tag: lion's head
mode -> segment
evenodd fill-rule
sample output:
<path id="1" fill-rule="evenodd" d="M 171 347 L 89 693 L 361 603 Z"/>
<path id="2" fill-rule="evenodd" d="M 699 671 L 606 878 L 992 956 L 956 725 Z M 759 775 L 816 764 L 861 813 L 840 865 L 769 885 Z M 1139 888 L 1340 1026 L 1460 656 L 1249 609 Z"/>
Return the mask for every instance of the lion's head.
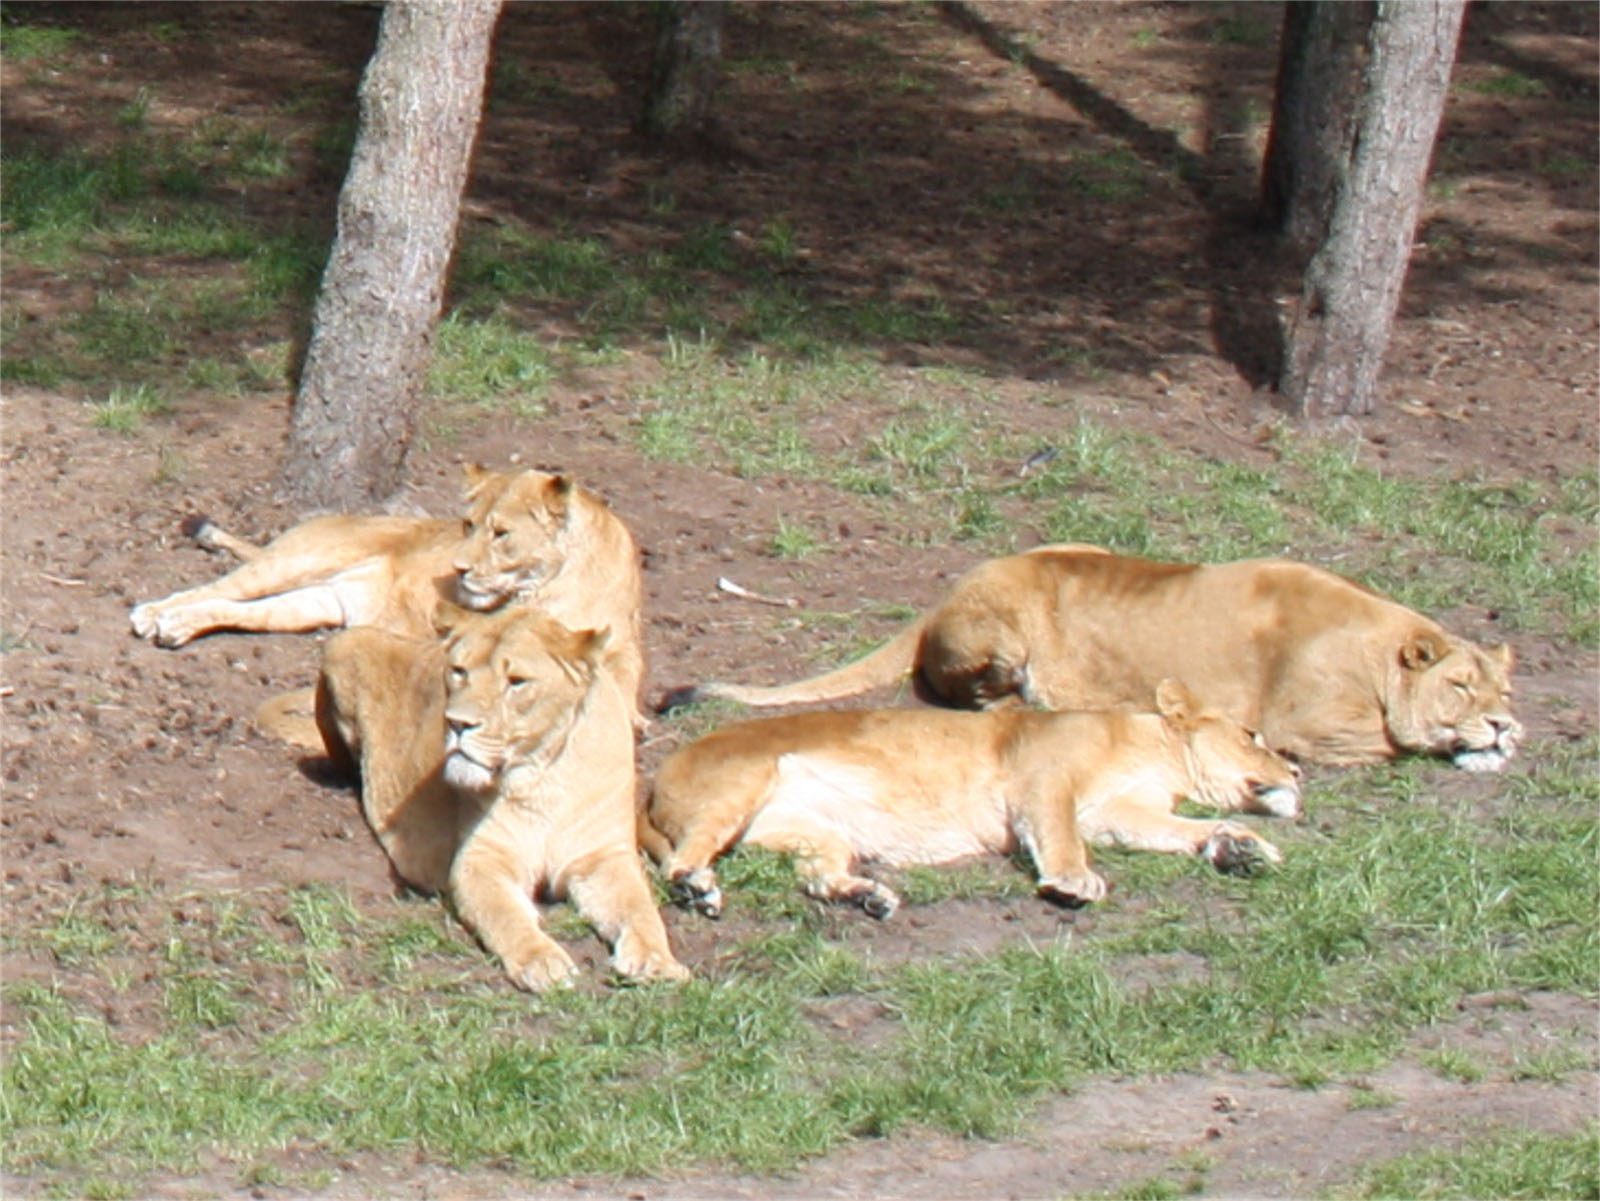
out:
<path id="1" fill-rule="evenodd" d="M 1390 736 L 1401 749 L 1449 756 L 1457 766 L 1470 771 L 1495 771 L 1503 767 L 1515 753 L 1523 728 L 1511 713 L 1513 652 L 1505 644 L 1490 649 L 1438 632 L 1422 629 L 1405 640 L 1397 655 L 1394 685 L 1386 705 L 1386 722 Z"/>
<path id="2" fill-rule="evenodd" d="M 1180 681 L 1168 678 L 1157 686 L 1156 699 L 1158 712 L 1182 741 L 1184 761 L 1193 781 L 1191 799 L 1224 811 L 1242 810 L 1286 817 L 1298 815 L 1300 802 L 1299 769 L 1289 760 L 1269 748 L 1259 733 L 1230 718 L 1203 707 Z"/>
<path id="3" fill-rule="evenodd" d="M 508 767 L 558 753 L 593 684 L 609 636 L 607 631 L 574 631 L 534 610 L 515 610 L 469 621 L 459 628 L 446 646 L 446 780 L 464 790 L 480 792 L 491 790 Z"/>
<path id="4" fill-rule="evenodd" d="M 467 467 L 467 514 L 463 522 L 463 538 L 454 558 L 458 598 L 464 607 L 478 611 L 491 611 L 516 595 L 534 592 L 561 569 L 567 554 L 564 538 L 575 487 L 572 477 L 531 470 L 512 473 Z"/>

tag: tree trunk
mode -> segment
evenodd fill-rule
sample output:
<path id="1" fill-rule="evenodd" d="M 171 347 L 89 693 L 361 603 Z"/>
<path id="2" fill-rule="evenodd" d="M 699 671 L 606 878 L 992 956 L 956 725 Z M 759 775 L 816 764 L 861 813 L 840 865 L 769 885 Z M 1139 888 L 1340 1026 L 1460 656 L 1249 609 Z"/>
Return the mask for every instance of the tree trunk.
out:
<path id="1" fill-rule="evenodd" d="M 711 132 L 711 110 L 720 66 L 722 33 L 728 8 L 724 0 L 665 0 L 660 6 L 660 20 L 642 121 L 643 134 L 654 143 L 666 145 L 702 143 Z"/>
<path id="2" fill-rule="evenodd" d="M 1280 391 L 1295 415 L 1371 414 L 1376 406 L 1377 382 L 1396 313 L 1420 210 L 1430 155 L 1440 121 L 1464 14 L 1464 0 L 1381 0 L 1372 24 L 1365 86 L 1355 127 L 1354 150 L 1336 195 L 1327 236 L 1308 265 L 1298 309 L 1288 335 Z"/>
<path id="3" fill-rule="evenodd" d="M 1369 0 L 1288 0 L 1285 9 L 1273 115 L 1264 161 L 1261 204 L 1262 220 L 1306 261 L 1325 238 L 1336 195 L 1350 161 L 1368 56 L 1368 34 L 1378 6 Z"/>
<path id="4" fill-rule="evenodd" d="M 338 205 L 337 234 L 318 298 L 292 419 L 280 488 L 297 507 L 344 510 L 371 507 L 397 491 L 422 404 L 422 386 L 456 233 L 460 202 L 481 111 L 487 62 L 499 0 L 391 0 L 384 10 L 376 47 L 360 86 L 360 127 Z"/>

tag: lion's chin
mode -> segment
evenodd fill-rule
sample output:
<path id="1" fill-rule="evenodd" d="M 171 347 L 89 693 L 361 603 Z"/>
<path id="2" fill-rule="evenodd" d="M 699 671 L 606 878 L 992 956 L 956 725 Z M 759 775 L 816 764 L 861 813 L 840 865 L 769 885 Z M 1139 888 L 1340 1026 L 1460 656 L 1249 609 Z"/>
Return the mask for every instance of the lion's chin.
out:
<path id="1" fill-rule="evenodd" d="M 444 767 L 444 778 L 448 784 L 464 791 L 485 792 L 491 789 L 495 780 L 495 772 L 456 750 L 447 757 Z"/>
<path id="2" fill-rule="evenodd" d="M 1452 754 L 1452 761 L 1457 768 L 1471 772 L 1495 772 L 1505 768 L 1512 754 L 1496 745 L 1486 748 L 1458 750 Z"/>
<path id="3" fill-rule="evenodd" d="M 462 606 L 476 612 L 485 612 L 493 610 L 503 603 L 511 593 L 500 589 L 483 589 L 470 585 L 464 580 L 458 580 L 456 589 L 457 599 Z"/>
<path id="4" fill-rule="evenodd" d="M 1289 786 L 1273 786 L 1262 790 L 1255 795 L 1253 804 L 1257 811 L 1279 817 L 1296 817 L 1300 811 L 1300 794 L 1297 789 Z"/>

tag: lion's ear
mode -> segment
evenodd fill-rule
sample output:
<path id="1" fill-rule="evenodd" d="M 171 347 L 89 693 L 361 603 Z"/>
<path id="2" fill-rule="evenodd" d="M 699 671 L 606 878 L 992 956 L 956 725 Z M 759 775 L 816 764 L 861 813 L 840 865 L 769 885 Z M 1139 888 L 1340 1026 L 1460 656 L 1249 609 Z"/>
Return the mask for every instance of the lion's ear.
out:
<path id="1" fill-rule="evenodd" d="M 1192 721 L 1199 707 L 1198 702 L 1183 682 L 1175 678 L 1168 677 L 1161 680 L 1156 687 L 1156 702 L 1158 713 L 1168 721 L 1181 727 Z"/>
<path id="2" fill-rule="evenodd" d="M 582 657 L 592 665 L 598 666 L 613 641 L 613 635 L 610 627 L 582 631 L 579 636 Z"/>
<path id="3" fill-rule="evenodd" d="M 1449 650 L 1448 643 L 1441 637 L 1433 632 L 1423 631 L 1415 634 L 1405 642 L 1400 651 L 1400 661 L 1407 670 L 1423 670 L 1445 656 Z"/>
<path id="4" fill-rule="evenodd" d="M 465 495 L 470 496 L 475 492 L 492 473 L 489 469 L 480 464 L 474 463 L 463 464 L 464 485 L 463 490 Z"/>
<path id="5" fill-rule="evenodd" d="M 569 501 L 576 488 L 573 477 L 566 474 L 556 474 L 549 477 L 542 490 L 542 501 L 545 508 L 550 514 L 560 517 L 565 515 L 569 507 Z"/>
<path id="6" fill-rule="evenodd" d="M 1502 643 L 1488 649 L 1487 653 L 1504 670 L 1509 674 L 1514 667 L 1515 659 L 1514 652 L 1508 643 Z"/>

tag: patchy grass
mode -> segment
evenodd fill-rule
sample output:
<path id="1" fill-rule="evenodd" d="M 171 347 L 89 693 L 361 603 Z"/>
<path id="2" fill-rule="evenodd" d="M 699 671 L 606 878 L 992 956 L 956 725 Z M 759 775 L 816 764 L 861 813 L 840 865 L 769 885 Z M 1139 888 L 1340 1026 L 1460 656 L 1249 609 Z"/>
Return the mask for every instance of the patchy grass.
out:
<path id="1" fill-rule="evenodd" d="M 850 1138 L 921 1126 L 987 1138 L 1018 1129 L 1038 1099 L 1092 1076 L 1199 1070 L 1220 1063 L 1305 1085 L 1364 1075 L 1402 1052 L 1414 1031 L 1449 1020 L 1461 995 L 1505 988 L 1592 990 L 1596 954 L 1596 791 L 1590 746 L 1553 751 L 1516 781 L 1542 801 L 1475 814 L 1433 796 L 1434 763 L 1342 775 L 1310 796 L 1317 827 L 1274 827 L 1289 856 L 1282 870 L 1244 881 L 1173 856 L 1102 855 L 1117 886 L 1093 938 L 885 966 L 829 943 L 829 923 L 870 919 L 804 897 L 787 858 L 751 849 L 724 858 L 720 869 L 738 942 L 688 986 L 524 997 L 504 987 L 496 967 L 427 901 L 364 914 L 335 888 L 298 889 L 284 897 L 226 897 L 121 889 L 81 898 L 43 927 L 8 931 L 9 948 L 50 956 L 54 983 L 13 982 L 5 994 L 20 1033 L 4 1068 L 12 1169 L 83 1188 L 221 1157 L 243 1177 L 263 1169 L 286 1138 L 345 1154 L 404 1146 L 454 1167 L 506 1162 L 530 1177 L 665 1171 L 714 1160 L 763 1171 L 786 1167 Z M 1505 1195 L 1491 1182 L 1546 1166 L 1548 1180 L 1576 1179 L 1575 1142 L 1518 1136 L 1493 1151 L 1412 1158 L 1375 1171 L 1356 1196 L 1408 1193 L 1394 1180 L 1455 1179 L 1462 1191 L 1420 1195 Z M 1025 873 L 1001 863 L 898 875 L 910 908 L 952 897 L 1002 896 L 1033 904 Z M 157 976 L 165 1004 L 138 1038 L 108 1022 L 94 998 L 131 952 Z M 870 1046 L 799 1018 L 807 1005 L 829 996 L 867 997 L 887 1015 Z M 1194 972 L 1137 973 L 1128 966 L 1176 951 L 1198 964 Z M 1117 897 L 1167 895 L 1173 903 L 1129 909 Z M 551 927 L 568 940 L 592 937 L 556 914 Z M 1441 1050 L 1431 1060 L 1461 1077 L 1460 1060 Z M 1503 1070 L 1555 1072 L 1555 1061 Z"/>
<path id="2" fill-rule="evenodd" d="M 1472 1136 L 1459 1149 L 1442 1149 L 1406 1155 L 1369 1168 L 1358 1188 L 1332 1193 L 1337 1198 L 1421 1198 L 1470 1200 L 1480 1198 L 1518 1199 L 1581 1198 L 1600 1196 L 1600 1127 L 1569 1135 L 1551 1135 L 1512 1130 L 1498 1130 Z"/>

